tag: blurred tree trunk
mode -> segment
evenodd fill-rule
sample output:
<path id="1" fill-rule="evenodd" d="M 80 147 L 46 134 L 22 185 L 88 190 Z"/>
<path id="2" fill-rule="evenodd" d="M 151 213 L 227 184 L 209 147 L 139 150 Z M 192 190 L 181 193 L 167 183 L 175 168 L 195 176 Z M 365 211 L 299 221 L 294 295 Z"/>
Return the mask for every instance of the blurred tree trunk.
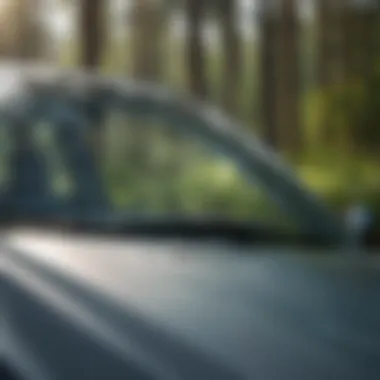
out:
<path id="1" fill-rule="evenodd" d="M 357 144 L 355 140 L 356 131 L 360 128 L 360 122 L 357 117 L 358 112 L 356 112 L 363 104 L 362 100 L 361 87 L 366 85 L 363 80 L 365 75 L 362 65 L 362 44 L 365 43 L 362 39 L 360 14 L 361 12 L 352 2 L 345 0 L 339 0 L 341 43 L 341 50 L 342 54 L 341 65 L 342 74 L 341 75 L 341 80 L 344 85 L 343 98 L 348 99 L 341 106 L 341 113 L 346 116 L 346 122 L 339 134 L 338 137 L 342 143 L 342 147 L 347 154 L 351 155 L 355 153 Z M 355 178 L 356 173 L 352 173 L 352 179 Z"/>
<path id="2" fill-rule="evenodd" d="M 151 0 L 134 0 L 133 7 L 131 14 L 129 15 L 132 27 L 132 36 L 131 45 L 133 65 L 133 74 L 135 78 L 151 81 L 157 81 L 162 73 L 162 55 L 163 39 L 165 27 L 163 9 L 159 2 Z"/>
<path id="3" fill-rule="evenodd" d="M 99 66 L 104 45 L 104 39 L 105 35 L 104 24 L 105 2 L 102 0 L 80 0 L 80 15 L 79 19 L 80 41 L 80 52 L 81 56 L 80 61 L 80 65 L 88 69 L 95 69 Z"/>
<path id="4" fill-rule="evenodd" d="M 298 16 L 296 0 L 281 0 L 279 6 L 277 37 L 277 57 L 276 61 L 277 83 L 277 109 L 276 114 L 277 120 L 276 125 L 278 130 L 279 142 L 284 149 L 290 153 L 297 153 L 301 147 L 300 119 L 299 78 L 300 69 L 299 58 L 299 48 L 298 37 L 299 33 Z"/>
<path id="5" fill-rule="evenodd" d="M 323 144 L 327 144 L 332 142 L 331 138 L 333 133 L 333 126 L 329 122 L 330 118 L 327 112 L 327 96 L 326 91 L 330 91 L 330 87 L 336 80 L 336 72 L 343 69 L 336 65 L 341 62 L 341 57 L 339 54 L 339 36 L 337 12 L 331 0 L 317 0 L 316 16 L 317 42 L 317 55 L 316 78 L 316 82 L 319 93 L 318 102 L 319 100 L 319 126 L 318 124 L 319 135 Z"/>
<path id="6" fill-rule="evenodd" d="M 348 71 L 349 49 L 349 41 L 345 26 L 347 21 L 346 16 L 346 10 L 347 0 L 316 0 L 317 55 L 316 82 L 319 96 L 318 97 L 319 106 L 318 113 L 319 123 L 318 127 L 321 143 L 326 144 L 336 143 L 341 137 L 336 125 L 332 122 L 333 116 L 329 111 L 331 107 L 329 96 L 333 88 L 341 88 L 347 83 Z"/>
<path id="7" fill-rule="evenodd" d="M 241 70 L 241 52 L 238 27 L 237 24 L 237 4 L 236 0 L 220 0 L 219 8 L 222 27 L 224 55 L 224 73 L 222 78 L 223 84 L 223 104 L 226 110 L 232 113 L 237 113 L 240 100 L 239 93 Z"/>
<path id="8" fill-rule="evenodd" d="M 375 40 L 376 36 L 376 27 L 378 8 L 377 9 L 369 3 L 368 5 L 356 6 L 352 5 L 346 9 L 346 15 L 345 32 L 347 36 L 347 42 L 350 46 L 351 75 L 357 78 L 368 78 L 373 74 L 376 57 L 376 44 Z"/>
<path id="9" fill-rule="evenodd" d="M 130 30 L 131 32 L 130 47 L 132 63 L 132 74 L 135 79 L 143 81 L 154 82 L 159 82 L 163 73 L 162 63 L 165 58 L 163 54 L 164 40 L 166 29 L 165 10 L 162 2 L 151 0 L 134 0 L 129 14 Z M 151 158 L 151 145 L 153 141 L 152 129 L 144 125 L 145 120 L 134 120 L 128 129 L 133 128 L 133 134 L 126 138 L 133 140 L 133 144 L 130 144 L 130 151 L 126 153 L 126 159 L 133 163 L 136 173 L 143 173 L 148 176 L 152 174 L 151 170 L 154 165 Z M 144 202 L 143 190 L 140 195 L 142 196 L 141 202 Z"/>
<path id="10" fill-rule="evenodd" d="M 206 99 L 208 94 L 206 67 L 206 54 L 204 48 L 203 33 L 202 29 L 203 25 L 202 23 L 205 12 L 205 0 L 186 0 L 186 8 L 185 8 L 188 25 L 188 57 L 187 61 L 189 66 L 188 67 L 189 83 L 190 91 L 195 97 Z"/>
<path id="11" fill-rule="evenodd" d="M 356 154 L 369 153 L 371 144 L 374 140 L 373 126 L 377 124 L 378 116 L 373 110 L 376 97 L 376 71 L 378 66 L 379 38 L 380 34 L 378 21 L 379 17 L 379 7 L 373 2 L 353 2 L 349 0 L 337 0 L 333 1 L 317 0 L 319 8 L 319 36 L 318 43 L 319 49 L 318 82 L 324 102 L 331 109 L 331 113 L 326 113 L 326 108 L 321 108 L 322 115 L 320 129 L 324 143 L 332 143 L 340 145 L 341 153 L 345 153 L 347 157 L 352 157 Z M 357 177 L 357 173 L 351 173 L 353 181 Z M 334 89 L 334 96 L 330 100 L 331 90 Z"/>
<path id="12" fill-rule="evenodd" d="M 105 41 L 105 2 L 102 0 L 80 0 L 79 7 L 79 30 L 80 52 L 80 65 L 87 70 L 97 70 L 101 63 L 101 57 Z M 91 117 L 91 130 L 89 134 L 90 142 L 93 148 L 94 155 L 100 163 L 104 158 L 104 138 L 102 126 L 102 114 L 95 117 Z M 89 114 L 92 114 L 91 109 L 88 109 Z"/>
<path id="13" fill-rule="evenodd" d="M 376 68 L 379 51 L 379 46 L 377 42 L 379 39 L 380 31 L 378 28 L 378 24 L 380 12 L 380 7 L 379 6 L 375 7 L 369 7 L 362 10 L 361 20 L 362 38 L 363 43 L 362 44 L 362 70 L 365 74 L 367 78 L 372 78 L 376 71 Z"/>
<path id="14" fill-rule="evenodd" d="M 266 142 L 273 147 L 277 146 L 276 110 L 275 104 L 276 100 L 276 77 L 275 63 L 276 59 L 275 54 L 276 28 L 276 21 L 273 7 L 270 6 L 268 0 L 261 0 L 260 5 L 259 23 L 260 37 L 260 56 L 261 60 L 260 65 L 260 72 L 259 76 L 260 80 L 261 118 L 263 129 L 263 135 Z"/>
<path id="15" fill-rule="evenodd" d="M 46 50 L 45 46 L 45 33 L 41 24 L 38 22 L 37 15 L 39 4 L 39 0 L 3 0 L 0 9 L 0 55 L 7 58 L 14 58 L 23 60 L 40 58 Z"/>
<path id="16" fill-rule="evenodd" d="M 356 6 L 349 0 L 317 0 L 318 58 L 317 73 L 317 80 L 319 85 L 327 85 L 331 84 L 344 83 L 348 80 L 362 75 L 366 70 L 366 66 L 365 62 L 369 63 L 372 50 L 373 36 L 371 39 L 371 16 L 375 13 L 364 6 Z"/>
<path id="17" fill-rule="evenodd" d="M 329 64 L 332 60 L 331 56 L 333 48 L 331 44 L 334 32 L 332 17 L 331 0 L 317 0 L 317 37 L 317 84 L 322 87 L 323 87 L 329 84 L 331 79 L 331 74 L 329 68 Z"/>
<path id="18" fill-rule="evenodd" d="M 29 45 L 30 42 L 34 43 L 37 36 L 28 35 L 31 31 L 32 24 L 31 15 L 31 3 L 27 2 L 23 0 L 16 0 L 14 4 L 15 8 L 14 13 L 14 19 L 16 36 L 15 47 L 15 55 L 17 58 L 25 60 L 31 58 L 33 55 L 33 47 Z"/>
<path id="19" fill-rule="evenodd" d="M 346 0 L 340 0 L 341 4 L 340 6 L 342 31 L 344 70 L 345 80 L 349 81 L 356 78 L 360 75 L 358 51 L 359 50 L 360 36 L 359 26 L 360 22 L 357 9 L 351 5 L 353 4 Z"/>
<path id="20" fill-rule="evenodd" d="M 357 153 L 359 149 L 366 154 L 373 152 L 373 148 L 376 147 L 376 133 L 373 133 L 374 126 L 378 124 L 379 113 L 369 112 L 370 106 L 379 95 L 379 89 L 374 90 L 379 62 L 377 57 L 379 47 L 376 42 L 379 36 L 376 32 L 379 13 L 379 7 L 373 6 L 374 3 L 368 3 L 361 6 L 355 4 L 348 6 L 345 12 L 345 17 L 344 30 L 346 38 L 346 54 L 347 60 L 346 67 L 348 80 L 354 84 L 360 85 L 358 91 L 353 94 L 355 97 L 354 101 L 358 104 L 357 108 L 361 115 L 358 119 L 354 118 L 350 118 L 350 122 L 348 126 L 348 141 L 350 145 L 350 153 L 354 151 Z M 353 112 L 349 108 L 348 113 Z"/>

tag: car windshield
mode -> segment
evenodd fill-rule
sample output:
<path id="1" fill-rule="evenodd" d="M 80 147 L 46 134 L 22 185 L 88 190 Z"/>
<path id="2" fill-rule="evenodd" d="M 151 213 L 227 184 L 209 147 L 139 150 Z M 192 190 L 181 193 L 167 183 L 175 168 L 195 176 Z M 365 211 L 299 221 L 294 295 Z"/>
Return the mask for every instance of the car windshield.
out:
<path id="1" fill-rule="evenodd" d="M 161 223 L 170 220 L 171 224 L 192 222 L 191 227 L 213 223 L 265 226 L 278 233 L 301 234 L 313 232 L 337 237 L 340 232 L 331 215 L 297 183 L 290 172 L 270 151 L 265 149 L 238 125 L 211 108 L 183 100 L 171 99 L 163 90 L 154 88 L 119 86 L 112 84 L 95 100 L 85 102 L 76 94 L 64 97 L 66 90 L 54 89 L 54 96 L 44 97 L 35 94 L 27 111 L 23 102 L 23 117 L 12 108 L 12 116 L 3 117 L 1 129 L 1 172 L 3 209 L 10 214 L 80 218 L 92 218 L 106 225 L 111 219 L 135 224 L 139 221 Z"/>

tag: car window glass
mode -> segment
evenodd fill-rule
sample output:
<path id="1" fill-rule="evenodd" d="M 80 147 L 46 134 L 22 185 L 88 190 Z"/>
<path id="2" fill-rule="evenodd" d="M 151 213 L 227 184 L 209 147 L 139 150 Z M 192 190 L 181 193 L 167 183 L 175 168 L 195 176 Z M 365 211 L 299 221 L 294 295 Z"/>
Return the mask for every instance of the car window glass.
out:
<path id="1" fill-rule="evenodd" d="M 283 214 L 259 183 L 253 183 L 237 165 L 233 159 L 214 149 L 193 135 L 185 133 L 183 128 L 173 128 L 161 120 L 150 118 L 127 117 L 120 112 L 112 112 L 105 119 L 101 139 L 103 143 L 101 158 L 103 175 L 113 203 L 116 207 L 156 215 L 179 214 L 185 216 L 215 216 L 228 219 L 247 220 L 256 220 L 289 226 L 294 222 L 288 216 Z"/>

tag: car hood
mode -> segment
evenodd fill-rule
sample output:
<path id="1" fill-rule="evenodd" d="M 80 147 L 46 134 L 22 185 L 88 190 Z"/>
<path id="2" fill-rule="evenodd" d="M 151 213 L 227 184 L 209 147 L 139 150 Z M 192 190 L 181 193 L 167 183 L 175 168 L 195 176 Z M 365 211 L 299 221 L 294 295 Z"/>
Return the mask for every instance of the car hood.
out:
<path id="1" fill-rule="evenodd" d="M 312 252 L 276 247 L 240 247 L 212 242 L 115 239 L 54 233 L 48 234 L 28 230 L 9 233 L 3 239 L 7 248 L 5 271 L 11 273 L 16 266 L 28 268 L 56 285 L 64 292 L 74 294 L 74 301 L 95 316 L 99 324 L 95 334 L 121 351 L 130 341 L 153 373 L 163 373 L 162 378 L 185 379 L 309 379 L 380 379 L 380 266 L 375 258 L 352 256 L 343 252 L 316 251 Z M 100 329 L 108 332 L 101 336 Z"/>

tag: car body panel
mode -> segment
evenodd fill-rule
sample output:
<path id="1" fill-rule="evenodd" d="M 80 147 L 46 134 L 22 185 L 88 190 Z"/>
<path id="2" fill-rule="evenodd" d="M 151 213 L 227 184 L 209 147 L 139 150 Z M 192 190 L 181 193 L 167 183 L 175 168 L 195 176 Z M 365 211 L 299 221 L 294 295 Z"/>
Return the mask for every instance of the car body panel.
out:
<path id="1" fill-rule="evenodd" d="M 9 313 L 20 313 L 9 323 L 27 339 L 32 338 L 33 328 L 22 324 L 22 315 L 29 316 L 28 324 L 33 325 L 33 318 L 41 318 L 40 325 L 46 328 L 32 350 L 42 358 L 49 356 L 46 348 L 67 357 L 63 362 L 69 367 L 58 372 L 51 368 L 52 379 L 63 379 L 62 373 L 75 380 L 99 353 L 91 354 L 91 350 L 102 349 L 104 364 L 115 360 L 113 378 L 117 379 L 127 362 L 132 360 L 131 368 L 142 370 L 141 378 L 164 379 L 302 379 L 378 379 L 380 372 L 380 302 L 377 296 L 380 289 L 380 265 L 374 255 L 365 263 L 354 257 L 348 258 L 334 252 L 306 254 L 300 250 L 272 247 L 237 247 L 210 241 L 206 242 L 116 239 L 30 231 L 7 233 L 4 243 L 6 289 L 30 300 L 23 306 L 19 297 L 8 298 Z M 63 323 L 54 327 L 53 314 L 58 320 L 67 318 L 66 336 Z M 54 350 L 47 341 L 49 337 L 57 342 Z M 45 314 L 34 305 L 45 304 Z M 72 341 L 73 351 L 65 351 Z M 92 341 L 92 345 L 85 345 L 86 338 Z"/>

